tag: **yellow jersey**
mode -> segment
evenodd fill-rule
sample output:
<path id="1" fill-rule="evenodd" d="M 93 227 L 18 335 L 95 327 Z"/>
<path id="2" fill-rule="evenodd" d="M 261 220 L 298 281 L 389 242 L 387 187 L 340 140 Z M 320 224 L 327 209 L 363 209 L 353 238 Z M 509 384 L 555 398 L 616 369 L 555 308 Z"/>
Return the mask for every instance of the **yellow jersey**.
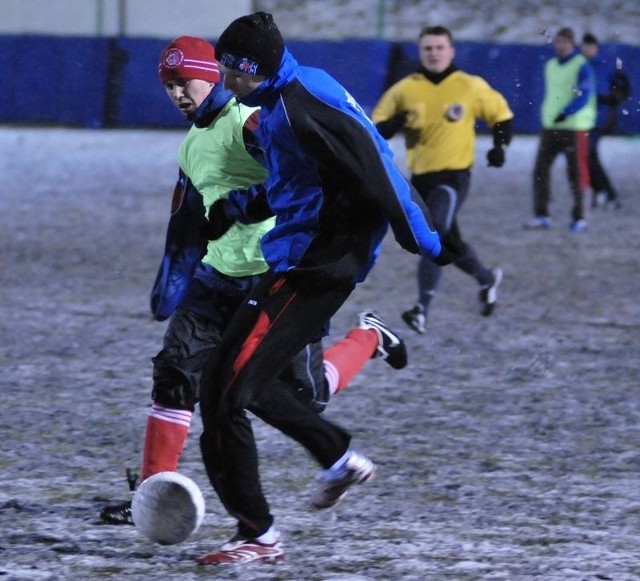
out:
<path id="1" fill-rule="evenodd" d="M 475 160 L 475 127 L 477 118 L 485 121 L 489 127 L 514 117 L 505 98 L 480 77 L 468 74 L 456 69 L 437 84 L 419 72 L 409 75 L 390 87 L 382 96 L 371 115 L 374 123 L 386 122 L 400 112 L 407 112 L 407 120 L 404 130 L 408 169 L 414 174 L 420 174 L 445 170 L 458 170 L 470 168 Z"/>

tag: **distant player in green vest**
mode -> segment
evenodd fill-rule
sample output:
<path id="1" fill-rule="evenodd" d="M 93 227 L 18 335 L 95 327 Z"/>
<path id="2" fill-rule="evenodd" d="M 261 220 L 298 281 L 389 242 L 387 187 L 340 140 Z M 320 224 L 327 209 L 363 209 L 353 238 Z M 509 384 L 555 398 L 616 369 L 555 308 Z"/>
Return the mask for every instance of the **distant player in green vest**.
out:
<path id="1" fill-rule="evenodd" d="M 573 197 L 573 205 L 569 230 L 575 233 L 582 232 L 587 226 L 587 211 L 590 206 L 589 145 L 589 133 L 595 126 L 597 102 L 595 74 L 587 59 L 577 50 L 573 31 L 569 28 L 562 28 L 555 35 L 553 41 L 555 56 L 546 63 L 544 71 L 544 97 L 541 110 L 542 129 L 533 176 L 533 205 L 534 217 L 523 224 L 526 229 L 548 229 L 551 225 L 549 206 L 551 198 L 550 183 L 551 168 L 557 156 L 562 153 L 566 156 L 568 177 Z"/>

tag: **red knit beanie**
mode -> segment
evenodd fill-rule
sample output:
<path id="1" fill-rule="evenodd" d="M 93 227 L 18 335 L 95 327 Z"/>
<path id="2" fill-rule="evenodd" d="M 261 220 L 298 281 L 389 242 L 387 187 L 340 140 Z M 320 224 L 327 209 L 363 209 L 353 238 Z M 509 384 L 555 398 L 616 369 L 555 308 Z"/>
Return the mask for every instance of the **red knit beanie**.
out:
<path id="1" fill-rule="evenodd" d="M 171 80 L 181 79 L 197 79 L 213 83 L 217 83 L 221 77 L 215 55 L 214 47 L 204 39 L 188 36 L 181 36 L 170 42 L 162 52 L 158 68 L 159 75 L 163 84 Z"/>

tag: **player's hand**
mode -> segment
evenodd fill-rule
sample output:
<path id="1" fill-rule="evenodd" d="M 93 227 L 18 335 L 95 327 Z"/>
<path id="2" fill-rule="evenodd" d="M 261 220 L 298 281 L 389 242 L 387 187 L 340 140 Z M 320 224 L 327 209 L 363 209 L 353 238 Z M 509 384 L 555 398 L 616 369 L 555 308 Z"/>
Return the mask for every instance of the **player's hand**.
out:
<path id="1" fill-rule="evenodd" d="M 567 119 L 567 115 L 564 113 L 559 113 L 554 119 L 554 123 L 560 123 L 566 120 Z"/>
<path id="2" fill-rule="evenodd" d="M 505 153 L 502 147 L 498 146 L 489 150 L 487 153 L 488 166 L 497 167 L 502 167 L 505 162 Z"/>
<path id="3" fill-rule="evenodd" d="M 459 258 L 461 254 L 461 250 L 452 246 L 448 241 L 446 236 L 441 236 L 441 250 L 440 254 L 436 257 L 431 259 L 436 265 L 441 266 L 445 266 L 454 262 Z"/>
<path id="4" fill-rule="evenodd" d="M 226 233 L 235 222 L 227 216 L 225 209 L 226 199 L 219 199 L 210 206 L 207 216 L 208 224 L 205 226 L 203 234 L 210 240 L 216 240 Z"/>
<path id="5" fill-rule="evenodd" d="M 403 111 L 398 113 L 389 119 L 376 124 L 376 127 L 381 135 L 386 139 L 390 139 L 399 131 L 405 128 L 408 116 L 408 111 Z"/>

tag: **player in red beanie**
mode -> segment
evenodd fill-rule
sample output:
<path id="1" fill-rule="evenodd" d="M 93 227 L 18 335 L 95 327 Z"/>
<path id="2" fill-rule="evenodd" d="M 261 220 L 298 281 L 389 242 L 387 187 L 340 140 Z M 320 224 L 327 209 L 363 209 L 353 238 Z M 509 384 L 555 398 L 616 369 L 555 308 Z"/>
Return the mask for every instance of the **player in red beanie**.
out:
<path id="1" fill-rule="evenodd" d="M 151 296 L 151 308 L 156 320 L 169 319 L 161 350 L 153 360 L 152 406 L 147 421 L 141 471 L 142 481 L 161 471 L 176 471 L 200 393 L 200 380 L 204 368 L 245 296 L 268 268 L 259 246 L 261 237 L 273 226 L 273 218 L 250 225 L 235 225 L 221 240 L 209 241 L 203 234 L 208 228 L 205 212 L 214 202 L 227 196 L 229 189 L 246 187 L 264 181 L 268 172 L 256 159 L 264 153 L 255 140 L 259 109 L 238 104 L 232 93 L 223 89 L 213 46 L 201 38 L 181 36 L 168 44 L 162 52 L 158 67 L 159 76 L 171 101 L 193 125 L 180 146 L 178 153 L 180 167 L 167 234 L 165 252 Z M 359 325 L 323 353 L 321 336 L 315 337 L 294 359 L 281 376 L 292 397 L 299 398 L 316 412 L 322 411 L 332 394 L 342 389 L 371 357 L 380 354 L 392 367 L 399 368 L 406 364 L 406 350 L 403 342 L 372 313 L 362 313 Z M 111 524 L 132 524 L 131 503 L 127 502 L 102 509 L 101 518 Z M 269 423 L 272 409 L 281 409 L 281 405 L 263 397 L 260 402 L 252 402 L 248 409 Z M 133 491 L 137 479 L 129 471 L 130 485 Z M 260 547 L 259 559 L 264 557 L 264 548 Z"/>

